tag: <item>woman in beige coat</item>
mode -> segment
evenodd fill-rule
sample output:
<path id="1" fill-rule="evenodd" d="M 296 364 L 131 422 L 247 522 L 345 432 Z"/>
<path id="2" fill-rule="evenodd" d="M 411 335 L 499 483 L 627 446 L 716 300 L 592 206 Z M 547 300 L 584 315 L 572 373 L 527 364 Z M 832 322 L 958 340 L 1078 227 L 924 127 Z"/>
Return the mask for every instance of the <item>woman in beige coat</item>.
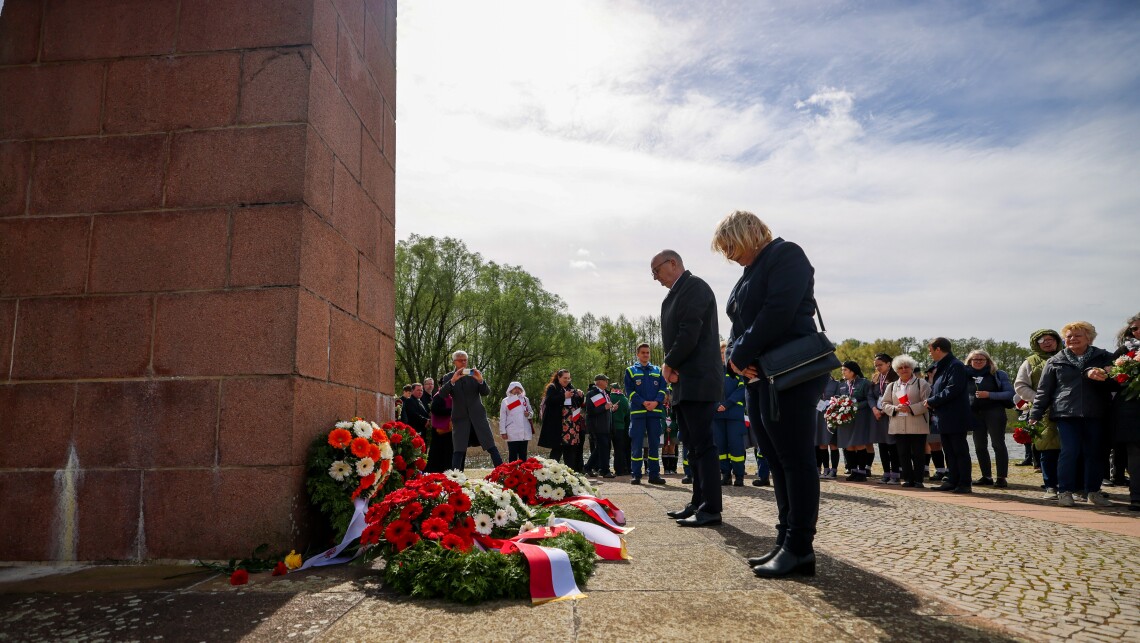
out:
<path id="1" fill-rule="evenodd" d="M 930 430 L 928 412 L 923 403 L 931 393 L 931 385 L 924 379 L 915 375 L 918 365 L 914 359 L 905 354 L 894 358 L 891 365 L 900 378 L 888 384 L 880 400 L 880 408 L 890 417 L 889 433 L 897 442 L 903 487 L 923 488 L 922 477 L 925 466 L 925 445 Z"/>

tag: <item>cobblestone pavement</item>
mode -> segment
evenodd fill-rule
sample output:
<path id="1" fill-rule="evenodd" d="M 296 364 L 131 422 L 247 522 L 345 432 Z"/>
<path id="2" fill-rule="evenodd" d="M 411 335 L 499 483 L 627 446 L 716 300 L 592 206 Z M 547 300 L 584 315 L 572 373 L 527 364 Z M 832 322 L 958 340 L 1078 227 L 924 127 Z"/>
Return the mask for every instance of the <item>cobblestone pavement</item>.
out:
<path id="1" fill-rule="evenodd" d="M 382 587 L 372 570 L 355 567 L 324 568 L 276 578 L 256 573 L 247 586 L 230 587 L 224 577 L 181 566 L 97 567 L 37 578 L 37 568 L 0 569 L 0 641 L 71 640 L 268 641 L 435 640 L 673 641 L 678 640 L 881 641 L 1140 640 L 1140 538 L 1011 513 L 1009 505 L 1035 507 L 1036 484 L 1027 470 L 1010 488 L 978 494 L 1013 501 L 993 504 L 1003 510 L 957 505 L 945 494 L 839 482 L 824 484 L 817 545 L 818 576 L 767 581 L 753 577 L 742 559 L 773 547 L 775 508 L 770 488 L 726 487 L 724 525 L 706 529 L 680 529 L 663 514 L 686 503 L 690 489 L 673 476 L 666 487 L 633 486 L 620 479 L 606 481 L 600 490 L 624 508 L 635 529 L 628 537 L 631 562 L 601 562 L 585 589 L 588 599 L 533 606 L 521 601 L 500 601 L 473 607 L 405 598 Z M 1114 513 L 1080 507 L 1088 518 Z"/>

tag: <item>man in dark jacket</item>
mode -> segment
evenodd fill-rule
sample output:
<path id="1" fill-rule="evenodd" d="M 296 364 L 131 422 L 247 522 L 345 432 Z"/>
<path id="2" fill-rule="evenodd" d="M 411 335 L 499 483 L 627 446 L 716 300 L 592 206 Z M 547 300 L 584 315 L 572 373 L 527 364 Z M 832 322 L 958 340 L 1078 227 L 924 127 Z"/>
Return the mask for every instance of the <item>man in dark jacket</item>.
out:
<path id="1" fill-rule="evenodd" d="M 425 404 L 423 398 L 423 385 L 416 383 L 412 385 L 411 396 L 405 399 L 402 406 L 401 417 L 401 421 L 410 426 L 421 436 L 426 436 L 426 431 L 430 415 L 429 410 Z"/>
<path id="2" fill-rule="evenodd" d="M 594 379 L 594 384 L 586 391 L 584 406 L 586 413 L 586 429 L 593 439 L 593 445 L 590 457 L 586 465 L 586 471 L 599 473 L 605 478 L 615 478 L 610 469 L 611 414 L 615 407 L 608 393 L 608 377 L 600 373 Z"/>
<path id="3" fill-rule="evenodd" d="M 468 354 L 463 351 L 455 351 L 452 356 L 455 370 L 443 376 L 439 394 L 452 396 L 452 448 L 452 469 L 464 470 L 466 452 L 470 433 L 474 431 L 480 445 L 487 451 L 496 467 L 503 462 L 494 440 L 485 409 L 479 397 L 491 394 L 480 370 L 468 367 Z"/>
<path id="4" fill-rule="evenodd" d="M 967 438 L 970 422 L 970 404 L 967 377 L 963 363 L 952 354 L 952 347 L 948 339 L 940 337 L 931 341 L 928 347 L 929 354 L 934 361 L 933 369 L 932 392 L 924 404 L 932 413 L 931 431 L 940 435 L 942 447 L 945 454 L 948 473 L 939 490 L 962 494 L 971 493 L 971 483 L 972 467 Z"/>
<path id="5" fill-rule="evenodd" d="M 654 278 L 670 290 L 662 304 L 661 325 L 665 354 L 662 367 L 662 377 L 672 384 L 672 398 L 682 436 L 688 447 L 693 480 L 691 501 L 684 509 L 670 513 L 681 526 L 702 526 L 720 524 L 722 505 L 719 460 L 712 432 L 713 413 L 723 394 L 723 364 L 720 358 L 717 308 L 714 294 L 708 284 L 685 269 L 681 258 L 675 251 L 665 250 L 654 257 L 650 265 Z"/>

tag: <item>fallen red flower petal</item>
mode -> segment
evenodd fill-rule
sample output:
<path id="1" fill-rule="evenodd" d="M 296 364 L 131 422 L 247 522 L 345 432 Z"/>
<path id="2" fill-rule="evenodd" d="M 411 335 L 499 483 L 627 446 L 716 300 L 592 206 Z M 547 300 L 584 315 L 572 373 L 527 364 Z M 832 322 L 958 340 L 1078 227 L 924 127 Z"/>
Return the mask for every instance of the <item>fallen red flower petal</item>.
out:
<path id="1" fill-rule="evenodd" d="M 249 575 L 247 571 L 239 568 L 232 573 L 229 580 L 230 584 L 235 586 L 239 585 L 243 585 L 247 583 L 249 579 Z"/>

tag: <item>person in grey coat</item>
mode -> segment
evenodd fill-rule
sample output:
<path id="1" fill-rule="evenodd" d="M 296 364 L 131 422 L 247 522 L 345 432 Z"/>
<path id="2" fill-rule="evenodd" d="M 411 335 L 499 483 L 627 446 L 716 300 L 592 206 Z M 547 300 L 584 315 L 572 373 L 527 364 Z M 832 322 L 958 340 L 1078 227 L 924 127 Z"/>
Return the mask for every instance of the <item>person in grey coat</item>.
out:
<path id="1" fill-rule="evenodd" d="M 452 447 L 452 469 L 464 470 L 466 453 L 470 434 L 473 430 L 480 445 L 490 456 L 495 467 L 499 466 L 503 461 L 495 443 L 486 412 L 479 396 L 490 395 L 490 389 L 479 370 L 474 368 L 468 368 L 468 354 L 460 350 L 454 352 L 452 357 L 455 370 L 441 377 L 444 383 L 440 388 L 440 395 L 452 395 Z"/>

